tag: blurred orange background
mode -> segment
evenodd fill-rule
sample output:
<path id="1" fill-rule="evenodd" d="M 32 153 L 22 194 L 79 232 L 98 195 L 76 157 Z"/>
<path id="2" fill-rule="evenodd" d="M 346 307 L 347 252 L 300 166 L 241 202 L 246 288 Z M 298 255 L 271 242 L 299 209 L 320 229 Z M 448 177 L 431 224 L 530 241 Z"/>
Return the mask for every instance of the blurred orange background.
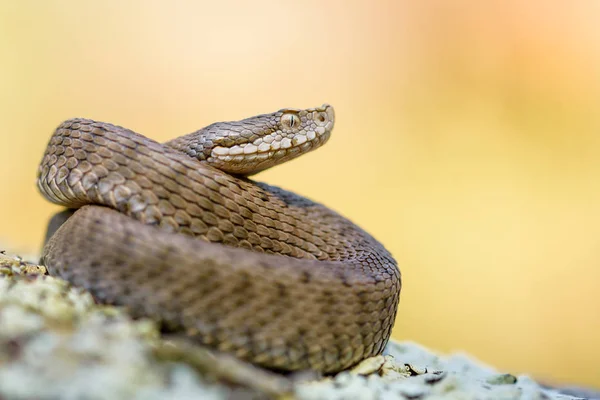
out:
<path id="1" fill-rule="evenodd" d="M 485 2 L 449 1 L 323 1 L 287 2 L 271 1 L 171 2 L 149 1 L 109 2 L 40 2 L 29 0 L 0 3 L 0 158 L 1 162 L 0 243 L 13 253 L 37 254 L 49 216 L 59 209 L 41 198 L 35 187 L 36 168 L 52 130 L 64 119 L 79 116 L 117 123 L 161 141 L 190 132 L 215 121 L 238 119 L 287 107 L 313 107 L 327 101 L 336 107 L 337 124 L 326 147 L 256 177 L 302 194 L 337 209 L 381 240 L 396 257 L 403 273 L 404 285 L 394 338 L 413 340 L 441 352 L 464 350 L 504 371 L 528 373 L 539 379 L 600 386 L 600 2 L 507 1 Z"/>

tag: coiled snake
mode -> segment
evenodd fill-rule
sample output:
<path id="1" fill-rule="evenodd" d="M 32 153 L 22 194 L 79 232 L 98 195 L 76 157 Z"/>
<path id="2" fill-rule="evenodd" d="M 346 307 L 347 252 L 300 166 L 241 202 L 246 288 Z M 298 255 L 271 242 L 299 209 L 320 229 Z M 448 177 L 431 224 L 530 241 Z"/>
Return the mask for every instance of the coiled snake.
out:
<path id="1" fill-rule="evenodd" d="M 255 364 L 272 369 L 289 371 L 310 369 L 329 373 L 339 371 L 382 351 L 389 338 L 396 314 L 402 279 L 394 259 L 374 238 L 330 209 L 295 194 L 244 177 L 322 146 L 328 139 L 334 123 L 333 107 L 325 105 L 312 109 L 287 109 L 234 122 L 219 122 L 163 145 L 120 126 L 84 119 L 68 119 L 58 127 L 51 138 L 38 171 L 38 187 L 49 201 L 78 210 L 50 239 L 44 249 L 43 260 L 50 273 L 86 289 L 100 302 L 126 306 L 135 317 L 149 317 L 159 322 L 165 331 L 178 332 L 196 341 Z"/>

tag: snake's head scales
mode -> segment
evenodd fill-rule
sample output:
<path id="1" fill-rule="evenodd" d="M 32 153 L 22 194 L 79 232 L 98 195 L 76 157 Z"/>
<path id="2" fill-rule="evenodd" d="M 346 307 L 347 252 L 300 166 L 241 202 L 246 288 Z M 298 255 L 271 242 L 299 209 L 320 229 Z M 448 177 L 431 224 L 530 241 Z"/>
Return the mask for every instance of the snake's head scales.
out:
<path id="1" fill-rule="evenodd" d="M 226 172 L 239 175 L 251 175 L 259 172 L 313 150 L 324 144 L 329 138 L 334 125 L 335 116 L 333 107 L 325 103 L 320 107 L 305 109 L 282 109 L 270 114 L 264 114 L 237 121 L 215 123 L 198 131 L 166 143 L 170 146 Z"/>

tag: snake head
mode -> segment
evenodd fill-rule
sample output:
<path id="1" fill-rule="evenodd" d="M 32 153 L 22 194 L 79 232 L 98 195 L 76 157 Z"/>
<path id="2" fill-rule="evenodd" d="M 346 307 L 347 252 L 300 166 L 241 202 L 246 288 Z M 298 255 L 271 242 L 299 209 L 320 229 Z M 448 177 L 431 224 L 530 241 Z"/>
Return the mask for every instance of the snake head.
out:
<path id="1" fill-rule="evenodd" d="M 210 137 L 211 146 L 205 146 L 203 150 L 206 157 L 204 161 L 213 166 L 226 172 L 239 175 L 251 175 L 259 172 L 313 150 L 321 146 L 328 140 L 334 125 L 334 110 L 332 106 L 325 104 L 321 107 L 305 109 L 282 109 L 274 113 L 255 116 L 239 121 L 215 123 L 204 129 L 204 134 Z"/>

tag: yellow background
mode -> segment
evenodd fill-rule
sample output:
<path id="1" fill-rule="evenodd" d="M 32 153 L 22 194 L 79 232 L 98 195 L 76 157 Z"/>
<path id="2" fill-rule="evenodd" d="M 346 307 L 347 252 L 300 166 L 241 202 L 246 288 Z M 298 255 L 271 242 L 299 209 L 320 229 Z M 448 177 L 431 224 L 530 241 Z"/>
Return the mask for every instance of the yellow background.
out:
<path id="1" fill-rule="evenodd" d="M 440 351 L 465 350 L 505 371 L 530 373 L 538 378 L 600 386 L 600 10 L 600 2 L 510 1 L 485 2 L 465 1 L 251 1 L 172 2 L 146 1 L 3 1 L 0 6 L 0 222 L 0 241 L 10 252 L 37 253 L 48 217 L 57 210 L 35 191 L 35 171 L 51 132 L 63 119 L 80 116 L 117 123 L 162 141 L 214 122 L 241 118 L 286 107 L 313 107 L 327 101 L 335 106 L 337 121 L 331 141 L 322 149 L 258 176 L 262 180 L 288 188 L 331 206 L 367 229 L 390 249 L 402 267 L 404 286 L 394 338 L 414 340 Z"/>

